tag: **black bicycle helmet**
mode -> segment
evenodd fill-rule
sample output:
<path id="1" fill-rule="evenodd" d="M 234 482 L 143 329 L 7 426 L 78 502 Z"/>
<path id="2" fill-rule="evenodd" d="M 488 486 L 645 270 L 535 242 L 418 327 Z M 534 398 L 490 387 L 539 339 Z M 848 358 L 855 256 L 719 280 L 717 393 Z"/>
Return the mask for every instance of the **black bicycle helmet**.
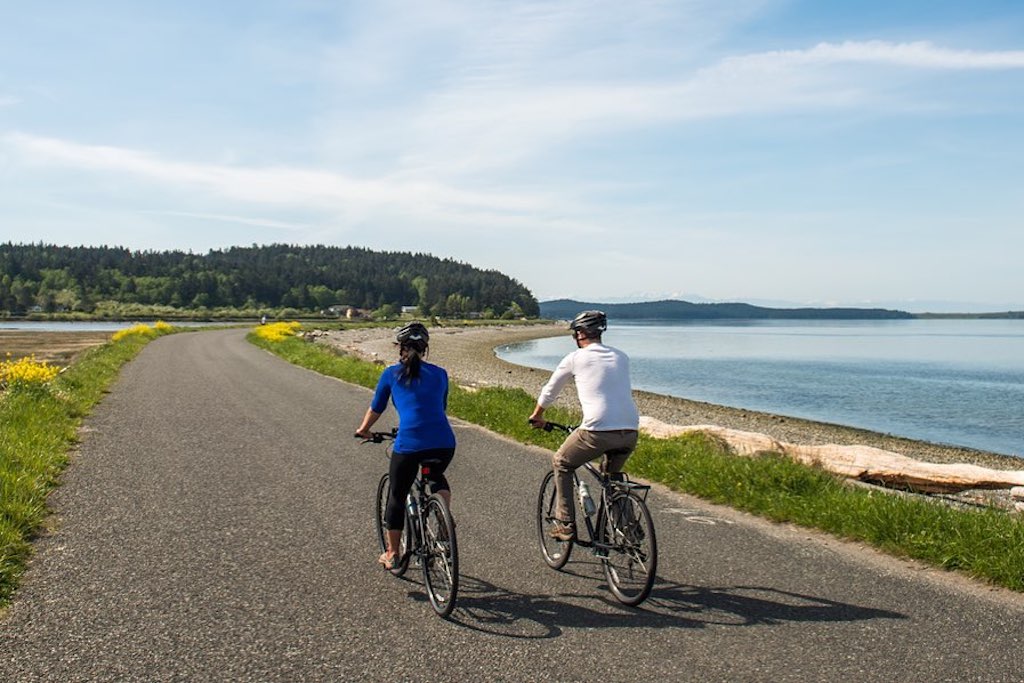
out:
<path id="1" fill-rule="evenodd" d="M 426 327 L 422 323 L 418 322 L 412 322 L 406 325 L 399 330 L 396 335 L 396 343 L 401 344 L 405 344 L 411 342 L 421 342 L 426 345 L 429 341 L 429 333 Z"/>
<path id="2" fill-rule="evenodd" d="M 582 330 L 588 336 L 600 334 L 607 329 L 607 316 L 603 311 L 593 310 L 580 312 L 572 321 L 569 327 L 574 332 Z"/>

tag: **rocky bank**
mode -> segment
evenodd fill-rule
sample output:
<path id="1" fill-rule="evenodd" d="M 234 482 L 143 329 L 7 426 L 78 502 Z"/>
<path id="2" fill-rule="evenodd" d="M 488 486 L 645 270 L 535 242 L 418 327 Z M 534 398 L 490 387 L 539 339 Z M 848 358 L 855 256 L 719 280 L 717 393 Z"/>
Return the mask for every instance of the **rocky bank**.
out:
<path id="1" fill-rule="evenodd" d="M 775 440 L 799 444 L 865 445 L 928 462 L 973 464 L 996 469 L 1021 470 L 1024 462 L 1018 458 L 966 448 L 929 443 L 871 431 L 773 414 L 734 408 L 636 390 L 635 397 L 641 414 L 673 425 L 711 425 L 768 435 Z M 446 368 L 454 382 L 467 387 L 501 386 L 522 388 L 535 397 L 548 378 L 548 371 L 511 364 L 498 358 L 495 351 L 499 346 L 545 337 L 566 335 L 566 352 L 573 349 L 564 326 L 560 325 L 495 325 L 483 327 L 435 327 L 431 329 L 430 361 Z M 389 364 L 398 360 L 393 341 L 394 330 L 375 328 L 330 331 L 320 340 L 362 358 Z M 573 390 L 565 390 L 559 399 L 563 405 L 572 406 L 576 403 Z"/>

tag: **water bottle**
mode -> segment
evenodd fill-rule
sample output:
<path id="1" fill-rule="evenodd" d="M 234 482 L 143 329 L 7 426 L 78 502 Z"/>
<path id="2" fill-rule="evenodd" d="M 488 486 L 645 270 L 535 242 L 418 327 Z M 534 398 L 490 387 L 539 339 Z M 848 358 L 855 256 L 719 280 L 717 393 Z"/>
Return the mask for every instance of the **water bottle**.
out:
<path id="1" fill-rule="evenodd" d="M 411 493 L 407 495 L 406 508 L 407 513 L 410 519 L 415 518 L 417 511 L 417 504 L 416 500 Z"/>
<path id="2" fill-rule="evenodd" d="M 579 487 L 579 497 L 582 508 L 584 512 L 588 517 L 593 515 L 596 511 L 596 507 L 587 485 L 585 482 L 580 482 Z"/>

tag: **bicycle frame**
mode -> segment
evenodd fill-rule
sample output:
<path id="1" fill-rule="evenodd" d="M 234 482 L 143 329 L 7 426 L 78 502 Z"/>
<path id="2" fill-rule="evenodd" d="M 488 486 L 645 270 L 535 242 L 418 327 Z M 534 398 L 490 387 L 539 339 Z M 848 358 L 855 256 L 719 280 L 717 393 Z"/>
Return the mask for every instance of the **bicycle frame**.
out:
<path id="1" fill-rule="evenodd" d="M 408 509 L 408 497 L 406 504 L 406 523 L 410 525 L 412 541 L 412 546 L 406 549 L 406 556 L 415 556 L 422 562 L 426 552 L 424 545 L 424 532 L 426 503 L 429 496 L 427 492 L 424 468 L 429 471 L 429 464 L 421 464 L 414 480 L 409 494 L 416 503 L 416 515 L 410 515 Z"/>
<path id="2" fill-rule="evenodd" d="M 607 550 L 612 546 L 598 542 L 595 531 L 593 517 L 600 519 L 603 512 L 607 513 L 610 508 L 612 495 L 620 489 L 625 489 L 623 493 L 631 491 L 645 502 L 651 486 L 630 481 L 623 473 L 623 480 L 614 480 L 606 473 L 591 462 L 587 462 L 582 465 L 592 476 L 600 487 L 601 493 L 600 500 L 595 508 L 593 515 L 587 515 L 585 510 L 582 510 L 588 534 L 588 540 L 581 539 L 578 534 L 574 542 L 583 547 L 591 548 L 595 555 L 607 554 Z M 563 425 L 555 422 L 545 421 L 542 429 L 549 431 L 555 429 L 567 433 L 573 432 L 578 427 Z M 573 474 L 573 501 L 579 501 L 580 479 L 577 469 Z"/>
<path id="3" fill-rule="evenodd" d="M 410 515 L 408 509 L 408 497 L 406 501 L 406 523 L 410 529 L 411 541 L 402 558 L 402 562 L 414 555 L 422 561 L 425 554 L 423 537 L 424 517 L 427 499 L 430 495 L 427 491 L 425 475 L 429 473 L 430 462 L 420 463 L 408 495 L 412 497 L 416 504 L 416 515 Z M 397 428 L 393 428 L 390 432 L 372 432 L 372 437 L 364 442 L 378 443 L 389 442 L 384 452 L 389 460 L 393 456 L 391 447 L 397 434 Z"/>
<path id="4" fill-rule="evenodd" d="M 610 509 L 613 496 L 621 489 L 634 492 L 641 500 L 645 502 L 651 486 L 641 484 L 624 479 L 620 481 L 611 479 L 608 475 L 588 461 L 583 466 L 592 476 L 600 487 L 601 494 L 600 499 L 592 515 L 588 515 L 582 510 L 588 538 L 584 540 L 578 536 L 574 542 L 582 547 L 591 548 L 593 553 L 598 556 L 606 555 L 608 550 L 615 546 L 597 541 L 598 536 L 595 530 L 594 519 L 601 519 Z M 580 478 L 578 472 L 574 474 L 574 499 L 579 500 L 579 494 Z"/>

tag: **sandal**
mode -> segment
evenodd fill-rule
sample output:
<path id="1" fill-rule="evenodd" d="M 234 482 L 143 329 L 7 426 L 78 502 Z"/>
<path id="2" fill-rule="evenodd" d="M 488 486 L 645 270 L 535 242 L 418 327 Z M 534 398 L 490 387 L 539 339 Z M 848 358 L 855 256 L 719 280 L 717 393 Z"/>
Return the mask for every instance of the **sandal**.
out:
<path id="1" fill-rule="evenodd" d="M 383 552 L 378 559 L 378 563 L 387 571 L 394 571 L 399 565 L 399 558 L 397 553 L 391 554 Z"/>
<path id="2" fill-rule="evenodd" d="M 574 540 L 576 535 L 575 530 L 575 525 L 570 522 L 563 522 L 559 520 L 553 520 L 550 528 L 548 532 L 548 536 L 554 539 L 565 542 Z"/>

